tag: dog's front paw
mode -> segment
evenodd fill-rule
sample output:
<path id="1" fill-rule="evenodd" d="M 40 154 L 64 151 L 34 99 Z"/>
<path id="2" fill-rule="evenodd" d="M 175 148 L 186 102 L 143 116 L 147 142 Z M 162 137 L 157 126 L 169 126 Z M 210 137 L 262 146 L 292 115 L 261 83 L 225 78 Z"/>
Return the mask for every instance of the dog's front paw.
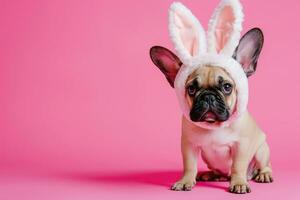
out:
<path id="1" fill-rule="evenodd" d="M 230 184 L 229 191 L 229 192 L 233 193 L 240 194 L 250 193 L 251 191 L 250 187 L 246 181 L 238 180 L 239 179 L 235 180 L 232 180 Z"/>
<path id="2" fill-rule="evenodd" d="M 192 190 L 193 186 L 197 183 L 196 182 L 195 180 L 181 179 L 181 180 L 177 182 L 171 186 L 171 190 L 178 191 L 188 191 Z"/>
<path id="3" fill-rule="evenodd" d="M 236 185 L 231 185 L 229 189 L 230 192 L 232 193 L 241 194 L 250 193 L 251 191 L 251 190 L 248 184 L 234 184 Z"/>

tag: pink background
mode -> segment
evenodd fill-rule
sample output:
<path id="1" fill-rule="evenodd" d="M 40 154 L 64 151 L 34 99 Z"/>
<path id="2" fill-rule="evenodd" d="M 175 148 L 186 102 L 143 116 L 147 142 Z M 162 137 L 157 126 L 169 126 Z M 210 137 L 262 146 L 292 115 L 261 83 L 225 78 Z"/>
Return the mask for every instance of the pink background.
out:
<path id="1" fill-rule="evenodd" d="M 163 76 L 150 61 L 148 53 L 150 46 L 160 45 L 173 49 L 168 36 L 167 21 L 168 7 L 172 1 L 145 1 L 53 0 L 49 1 L 31 0 L 24 1 L 2 0 L 0 4 L 0 146 L 0 195 L 14 199 L 25 196 L 29 199 L 53 198 L 60 199 L 80 199 L 105 197 L 104 199 L 143 197 L 143 199 L 157 197 L 207 197 L 211 196 L 232 198 L 232 194 L 224 192 L 228 184 L 212 183 L 197 187 L 191 193 L 178 193 L 167 190 L 168 186 L 179 177 L 182 169 L 180 151 L 180 110 L 174 93 Z M 243 0 L 245 16 L 244 31 L 256 26 L 261 28 L 265 35 L 265 45 L 259 61 L 257 73 L 249 79 L 250 89 L 249 110 L 267 134 L 270 146 L 275 177 L 275 183 L 268 185 L 251 184 L 254 188 L 248 198 L 272 196 L 282 197 L 289 193 L 296 199 L 300 197 L 296 185 L 300 172 L 295 171 L 300 167 L 299 105 L 300 97 L 298 90 L 300 69 L 295 59 L 299 57 L 300 30 L 298 25 L 300 5 L 298 0 L 275 1 Z M 201 21 L 205 28 L 218 0 L 182 0 L 189 7 Z"/>

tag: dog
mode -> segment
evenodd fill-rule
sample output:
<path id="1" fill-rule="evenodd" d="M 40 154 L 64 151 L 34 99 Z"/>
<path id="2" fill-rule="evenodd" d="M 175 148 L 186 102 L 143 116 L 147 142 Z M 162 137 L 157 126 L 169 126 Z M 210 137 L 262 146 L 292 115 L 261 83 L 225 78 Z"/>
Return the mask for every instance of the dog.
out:
<path id="1" fill-rule="evenodd" d="M 258 58 L 263 46 L 264 38 L 262 30 L 258 28 L 254 28 L 245 33 L 241 38 L 237 37 L 240 28 L 234 29 L 234 25 L 226 42 L 222 41 L 223 45 L 217 44 L 219 38 L 212 38 L 217 42 L 207 41 L 210 46 L 206 47 L 206 38 L 204 32 L 196 22 L 194 17 L 189 10 L 180 3 L 173 3 L 170 9 L 170 23 L 169 28 L 171 37 L 178 55 L 161 46 L 153 46 L 150 50 L 150 57 L 153 62 L 165 76 L 170 85 L 175 88 L 180 103 L 184 113 L 182 117 L 182 128 L 181 147 L 184 169 L 182 178 L 172 185 L 171 189 L 177 191 L 190 191 L 197 181 L 230 181 L 229 192 L 240 194 L 248 193 L 251 191 L 248 181 L 252 179 L 261 183 L 269 183 L 273 181 L 269 147 L 266 141 L 266 136 L 257 124 L 246 108 L 248 93 L 247 78 L 256 72 Z M 235 0 L 223 0 L 216 10 L 210 25 L 207 38 L 218 37 L 215 26 L 224 27 L 220 24 L 214 26 L 215 20 L 223 23 L 228 19 L 227 24 L 241 23 L 238 13 L 241 9 L 239 2 Z M 197 166 L 199 153 L 210 171 L 198 174 Z M 231 13 L 233 17 L 224 20 L 219 19 L 225 13 L 227 17 Z M 217 51 L 205 53 L 213 45 Z M 223 28 L 222 38 L 229 33 Z"/>

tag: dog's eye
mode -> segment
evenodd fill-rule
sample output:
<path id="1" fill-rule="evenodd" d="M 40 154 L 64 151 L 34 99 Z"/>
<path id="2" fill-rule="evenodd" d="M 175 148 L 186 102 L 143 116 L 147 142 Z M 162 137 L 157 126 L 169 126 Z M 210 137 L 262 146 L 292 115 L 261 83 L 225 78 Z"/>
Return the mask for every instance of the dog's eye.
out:
<path id="1" fill-rule="evenodd" d="M 188 93 L 190 96 L 194 96 L 196 92 L 196 87 L 192 85 L 191 84 L 188 88 Z"/>
<path id="2" fill-rule="evenodd" d="M 223 90 L 225 94 L 230 94 L 232 91 L 232 85 L 228 83 L 224 83 L 226 84 L 223 84 Z"/>

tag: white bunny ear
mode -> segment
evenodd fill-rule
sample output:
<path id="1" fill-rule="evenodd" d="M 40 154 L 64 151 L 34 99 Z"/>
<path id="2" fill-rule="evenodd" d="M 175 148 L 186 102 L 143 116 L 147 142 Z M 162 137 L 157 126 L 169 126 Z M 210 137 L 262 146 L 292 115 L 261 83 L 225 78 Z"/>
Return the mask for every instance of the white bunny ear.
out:
<path id="1" fill-rule="evenodd" d="M 183 63 L 187 63 L 191 57 L 194 57 L 202 53 L 206 52 L 206 40 L 205 33 L 200 23 L 197 19 L 188 8 L 187 8 L 182 4 L 178 2 L 174 2 L 170 7 L 169 14 L 169 30 L 171 39 L 175 47 L 177 54 Z"/>
<path id="2" fill-rule="evenodd" d="M 207 36 L 208 44 L 208 52 L 219 53 L 225 54 L 229 56 L 233 55 L 235 49 L 239 42 L 240 34 L 242 27 L 243 16 L 242 7 L 239 0 L 222 0 L 218 6 L 215 10 L 213 15 L 209 23 Z"/>

